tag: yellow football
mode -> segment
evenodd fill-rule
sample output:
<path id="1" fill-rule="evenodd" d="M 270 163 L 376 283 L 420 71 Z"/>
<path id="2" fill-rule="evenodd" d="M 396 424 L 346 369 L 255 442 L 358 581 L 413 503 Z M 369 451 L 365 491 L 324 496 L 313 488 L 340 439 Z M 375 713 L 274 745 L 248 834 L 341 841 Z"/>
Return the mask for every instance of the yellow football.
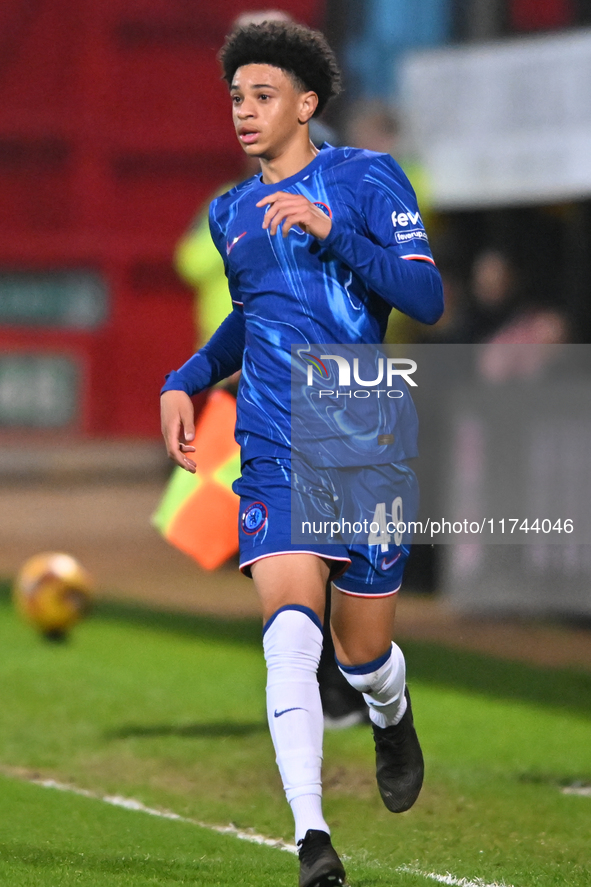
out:
<path id="1" fill-rule="evenodd" d="M 13 596 L 16 608 L 22 616 L 46 637 L 52 640 L 63 640 L 71 628 L 87 615 L 91 607 L 93 583 L 91 578 L 74 557 L 67 554 L 58 552 L 48 552 L 35 555 L 26 561 L 21 568 L 15 580 L 13 588 Z"/>

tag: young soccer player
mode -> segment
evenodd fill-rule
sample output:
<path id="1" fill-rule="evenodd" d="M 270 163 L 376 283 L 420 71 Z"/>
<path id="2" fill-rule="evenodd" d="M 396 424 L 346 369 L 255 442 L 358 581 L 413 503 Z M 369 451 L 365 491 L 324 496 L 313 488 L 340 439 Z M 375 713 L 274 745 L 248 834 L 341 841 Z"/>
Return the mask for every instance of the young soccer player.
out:
<path id="1" fill-rule="evenodd" d="M 417 799 L 423 780 L 423 759 L 413 722 L 402 651 L 392 640 L 396 597 L 408 549 L 391 545 L 384 556 L 381 545 L 292 544 L 290 518 L 290 351 L 292 343 L 380 344 L 392 305 L 421 322 L 434 323 L 442 312 L 442 285 L 433 261 L 411 186 L 391 156 L 349 148 L 313 147 L 307 124 L 339 90 L 340 76 L 332 52 L 320 34 L 294 23 L 267 22 L 233 30 L 219 55 L 229 87 L 237 136 L 246 154 L 259 159 L 262 172 L 213 201 L 210 210 L 211 234 L 225 262 L 234 309 L 210 341 L 178 371 L 168 374 L 161 398 L 163 432 L 170 459 L 192 472 L 191 445 L 194 423 L 190 396 L 241 369 L 236 435 L 242 449 L 242 476 L 234 485 L 241 497 L 240 542 L 242 571 L 253 578 L 262 605 L 264 652 L 268 670 L 267 715 L 287 798 L 293 812 L 300 860 L 300 887 L 321 887 L 344 884 L 345 871 L 332 845 L 321 805 L 322 715 L 316 673 L 321 651 L 325 585 L 330 576 L 336 581 L 332 604 L 332 628 L 338 664 L 350 684 L 365 693 L 375 737 L 378 787 L 388 810 L 406 811 Z M 416 454 L 413 434 L 395 433 L 377 441 L 371 464 L 391 463 L 412 493 L 412 475 L 405 462 Z"/>

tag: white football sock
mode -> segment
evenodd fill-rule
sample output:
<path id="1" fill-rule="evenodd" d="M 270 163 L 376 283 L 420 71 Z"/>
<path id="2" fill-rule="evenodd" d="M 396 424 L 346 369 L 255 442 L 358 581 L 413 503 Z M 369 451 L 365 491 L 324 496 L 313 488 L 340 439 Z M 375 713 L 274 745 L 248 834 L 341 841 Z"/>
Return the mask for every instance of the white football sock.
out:
<path id="1" fill-rule="evenodd" d="M 401 649 L 393 642 L 390 650 L 377 659 L 363 665 L 355 666 L 345 666 L 338 662 L 340 670 L 349 683 L 363 694 L 370 711 L 370 718 L 375 725 L 382 728 L 398 724 L 405 712 L 407 705 L 404 694 L 405 682 L 405 660 Z"/>
<path id="2" fill-rule="evenodd" d="M 331 833 L 322 814 L 321 799 L 322 792 L 321 779 L 323 724 L 323 715 L 316 673 L 322 648 L 322 630 L 320 621 L 314 612 L 306 607 L 291 605 L 277 611 L 265 625 L 263 644 L 268 673 L 267 688 L 267 712 L 270 730 L 286 796 L 295 818 L 296 842 L 303 839 L 308 829 L 316 829 Z"/>

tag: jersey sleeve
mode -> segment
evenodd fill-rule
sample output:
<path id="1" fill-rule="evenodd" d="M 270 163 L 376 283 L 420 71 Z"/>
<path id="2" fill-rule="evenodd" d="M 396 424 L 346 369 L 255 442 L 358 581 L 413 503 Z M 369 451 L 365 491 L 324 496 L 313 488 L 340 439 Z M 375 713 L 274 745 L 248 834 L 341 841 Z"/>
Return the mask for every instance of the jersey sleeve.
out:
<path id="1" fill-rule="evenodd" d="M 369 232 L 381 246 L 394 249 L 401 258 L 423 260 L 435 265 L 413 188 L 401 167 L 390 155 L 381 155 L 372 164 L 362 180 L 360 192 L 361 204 Z"/>
<path id="2" fill-rule="evenodd" d="M 370 166 L 363 177 L 358 191 L 359 207 L 363 215 L 364 231 L 354 226 L 350 218 L 339 218 L 336 212 L 330 233 L 321 243 L 364 280 L 366 284 L 389 304 L 416 320 L 430 325 L 438 320 L 443 310 L 443 295 L 441 279 L 435 265 L 412 187 L 398 164 L 388 155 L 381 155 Z"/>

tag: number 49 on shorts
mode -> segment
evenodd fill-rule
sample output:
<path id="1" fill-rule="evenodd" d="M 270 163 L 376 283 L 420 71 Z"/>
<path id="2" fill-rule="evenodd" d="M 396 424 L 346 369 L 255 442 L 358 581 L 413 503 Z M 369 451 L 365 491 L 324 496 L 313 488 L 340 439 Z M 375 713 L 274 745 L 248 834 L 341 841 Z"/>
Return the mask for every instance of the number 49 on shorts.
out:
<path id="1" fill-rule="evenodd" d="M 381 545 L 382 552 L 387 551 L 390 543 L 393 541 L 396 546 L 401 546 L 404 533 L 404 526 L 398 527 L 403 521 L 403 504 L 401 495 L 393 498 L 391 509 L 391 521 L 387 520 L 386 502 L 377 503 L 369 529 L 368 542 L 369 545 Z"/>

